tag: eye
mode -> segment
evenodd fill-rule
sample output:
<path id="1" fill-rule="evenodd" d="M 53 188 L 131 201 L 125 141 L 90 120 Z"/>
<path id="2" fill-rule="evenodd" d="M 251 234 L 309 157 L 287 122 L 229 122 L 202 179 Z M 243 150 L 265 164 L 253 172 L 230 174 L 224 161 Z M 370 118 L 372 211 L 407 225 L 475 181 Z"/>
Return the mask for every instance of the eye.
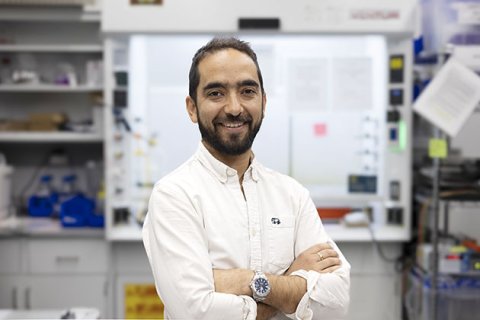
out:
<path id="1" fill-rule="evenodd" d="M 242 91 L 242 93 L 243 95 L 252 96 L 256 95 L 257 92 L 258 91 L 252 88 L 244 88 Z"/>
<path id="2" fill-rule="evenodd" d="M 219 97 L 223 96 L 222 92 L 218 91 L 210 91 L 212 92 L 208 92 L 207 95 L 209 97 Z"/>

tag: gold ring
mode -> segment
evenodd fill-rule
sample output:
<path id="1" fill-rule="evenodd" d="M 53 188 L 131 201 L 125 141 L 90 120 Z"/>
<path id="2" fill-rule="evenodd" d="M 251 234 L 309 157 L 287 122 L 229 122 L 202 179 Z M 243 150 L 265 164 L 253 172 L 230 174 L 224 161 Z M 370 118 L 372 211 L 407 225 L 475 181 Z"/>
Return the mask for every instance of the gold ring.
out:
<path id="1" fill-rule="evenodd" d="M 319 252 L 317 252 L 318 257 L 319 255 L 320 261 L 324 260 L 324 256 Z"/>

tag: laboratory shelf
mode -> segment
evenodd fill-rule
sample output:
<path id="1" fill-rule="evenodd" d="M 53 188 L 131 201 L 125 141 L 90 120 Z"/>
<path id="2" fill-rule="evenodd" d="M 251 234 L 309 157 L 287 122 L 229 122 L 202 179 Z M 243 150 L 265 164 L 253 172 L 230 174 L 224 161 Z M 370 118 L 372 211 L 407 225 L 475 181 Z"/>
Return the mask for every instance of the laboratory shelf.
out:
<path id="1" fill-rule="evenodd" d="M 11 44 L 7 45 L 0 45 L 0 52 L 63 52 L 82 53 L 86 53 L 90 52 L 95 53 L 99 53 L 103 52 L 103 47 L 99 44 Z"/>
<path id="2" fill-rule="evenodd" d="M 73 93 L 94 92 L 98 92 L 103 90 L 103 86 L 86 86 L 82 85 L 76 86 L 66 86 L 50 84 L 19 84 L 15 85 L 0 85 L 0 92 L 62 92 L 69 93 L 69 92 Z"/>
<path id="3" fill-rule="evenodd" d="M 0 237 L 4 236 L 9 237 L 16 236 L 43 237 L 51 238 L 52 237 L 99 238 L 103 238 L 105 233 L 104 228 L 93 228 L 89 227 L 75 228 L 66 228 L 62 227 L 58 219 L 35 217 L 17 217 L 13 216 L 6 219 L 0 220 Z"/>
<path id="4" fill-rule="evenodd" d="M 36 7 L 35 10 L 25 10 L 24 8 L 16 6 L 10 7 L 3 7 L 0 13 L 0 20 L 5 21 L 29 21 L 36 22 L 34 21 L 47 22 L 70 22 L 74 21 L 79 22 L 101 22 L 101 13 L 98 11 L 81 11 L 73 9 L 63 8 L 56 8 L 52 9 L 46 6 L 44 7 Z"/>
<path id="5" fill-rule="evenodd" d="M 103 136 L 98 133 L 88 133 L 66 132 L 33 132 L 25 132 L 0 132 L 0 142 L 19 142 L 32 143 L 55 142 L 79 142 L 77 143 L 86 142 L 96 142 L 100 143 L 103 142 Z"/>

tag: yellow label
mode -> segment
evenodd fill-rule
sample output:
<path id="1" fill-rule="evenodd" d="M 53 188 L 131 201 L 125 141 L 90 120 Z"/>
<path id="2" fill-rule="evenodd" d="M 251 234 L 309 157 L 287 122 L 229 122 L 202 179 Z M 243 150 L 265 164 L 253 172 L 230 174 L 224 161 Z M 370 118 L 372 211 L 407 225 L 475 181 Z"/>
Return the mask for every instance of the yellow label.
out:
<path id="1" fill-rule="evenodd" d="M 430 139 L 429 144 L 429 157 L 432 158 L 446 158 L 448 154 L 447 141 L 444 139 Z"/>
<path id="2" fill-rule="evenodd" d="M 402 69 L 403 67 L 403 58 L 391 58 L 390 61 L 390 68 L 394 70 Z"/>
<path id="3" fill-rule="evenodd" d="M 125 319 L 164 319 L 164 306 L 157 294 L 154 284 L 140 284 L 124 284 L 124 293 Z"/>

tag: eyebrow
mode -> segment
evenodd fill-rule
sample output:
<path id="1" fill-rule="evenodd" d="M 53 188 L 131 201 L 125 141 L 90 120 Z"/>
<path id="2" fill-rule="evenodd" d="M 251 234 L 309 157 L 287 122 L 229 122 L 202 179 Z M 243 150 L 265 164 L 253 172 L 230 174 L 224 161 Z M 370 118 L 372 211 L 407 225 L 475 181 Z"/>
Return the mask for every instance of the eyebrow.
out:
<path id="1" fill-rule="evenodd" d="M 229 86 L 225 83 L 219 82 L 211 82 L 209 83 L 203 87 L 203 91 L 216 88 L 225 88 Z M 244 80 L 239 82 L 235 85 L 238 87 L 248 86 L 257 88 L 259 87 L 259 83 L 253 80 Z"/>

